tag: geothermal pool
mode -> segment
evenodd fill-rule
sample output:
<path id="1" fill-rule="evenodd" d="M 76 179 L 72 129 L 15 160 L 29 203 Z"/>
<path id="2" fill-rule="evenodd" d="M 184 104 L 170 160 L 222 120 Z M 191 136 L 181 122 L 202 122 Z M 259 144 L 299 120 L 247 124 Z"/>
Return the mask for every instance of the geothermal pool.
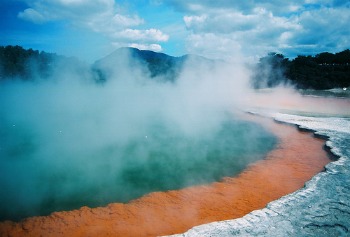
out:
<path id="1" fill-rule="evenodd" d="M 112 202 L 127 202 L 151 192 L 179 189 L 184 187 L 217 181 L 226 176 L 234 176 L 240 172 L 249 164 L 264 157 L 276 145 L 276 138 L 262 127 L 254 123 L 239 120 L 229 117 L 208 134 L 185 134 L 164 123 L 156 122 L 126 141 L 110 141 L 99 146 L 92 145 L 82 149 L 80 144 L 85 138 L 75 140 L 69 139 L 69 132 L 63 129 L 49 136 L 43 133 L 43 128 L 36 130 L 27 123 L 18 123 L 14 124 L 4 120 L 0 124 L 0 131 L 2 139 L 0 153 L 0 189 L 3 193 L 0 197 L 0 220 L 18 220 L 26 217 L 38 215 L 46 215 L 56 211 L 77 209 L 83 206 L 95 207 L 104 206 Z M 47 140 L 55 140 L 55 145 L 49 144 Z M 93 131 L 87 135 L 94 136 Z"/>

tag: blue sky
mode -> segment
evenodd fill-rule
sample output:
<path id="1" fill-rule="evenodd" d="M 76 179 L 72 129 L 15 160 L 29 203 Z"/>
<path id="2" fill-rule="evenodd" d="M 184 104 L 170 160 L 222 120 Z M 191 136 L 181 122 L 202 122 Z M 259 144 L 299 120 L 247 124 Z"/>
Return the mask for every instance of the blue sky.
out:
<path id="1" fill-rule="evenodd" d="M 350 0 L 306 0 L 284 1 L 248 0 L 244 1 L 236 0 L 146 0 L 127 1 L 101 0 L 1 0 L 0 5 L 0 45 L 6 45 L 10 44 L 76 57 L 91 62 L 104 56 L 116 49 L 123 46 L 129 46 L 161 52 L 175 56 L 179 56 L 190 53 L 208 57 L 228 59 L 242 57 L 253 60 L 265 55 L 269 52 L 283 53 L 286 57 L 293 57 L 297 55 L 313 55 L 324 51 L 335 52 L 350 48 Z"/>

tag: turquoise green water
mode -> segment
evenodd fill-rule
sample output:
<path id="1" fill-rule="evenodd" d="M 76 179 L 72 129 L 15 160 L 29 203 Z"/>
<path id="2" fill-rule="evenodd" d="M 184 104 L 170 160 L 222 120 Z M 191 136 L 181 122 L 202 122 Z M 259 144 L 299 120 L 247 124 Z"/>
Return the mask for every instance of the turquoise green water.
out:
<path id="1" fill-rule="evenodd" d="M 208 183 L 219 180 L 226 176 L 233 176 L 239 173 L 249 164 L 264 157 L 276 145 L 276 138 L 262 127 L 249 122 L 234 120 L 228 120 L 209 134 L 199 136 L 182 134 L 168 126 L 156 124 L 147 129 L 147 135 L 138 136 L 121 144 L 111 142 L 96 149 L 92 149 L 72 150 L 73 144 L 67 147 L 62 141 L 55 151 L 47 152 L 41 145 L 40 137 L 36 137 L 34 132 L 27 128 L 16 128 L 16 133 L 10 125 L 1 127 L 1 135 L 4 139 L 1 145 L 0 154 L 0 188 L 2 192 L 0 199 L 0 220 L 9 219 L 17 220 L 28 216 L 49 214 L 54 211 L 75 209 L 84 206 L 96 207 L 106 205 L 111 202 L 126 202 L 151 192 L 178 189 L 192 185 Z"/>

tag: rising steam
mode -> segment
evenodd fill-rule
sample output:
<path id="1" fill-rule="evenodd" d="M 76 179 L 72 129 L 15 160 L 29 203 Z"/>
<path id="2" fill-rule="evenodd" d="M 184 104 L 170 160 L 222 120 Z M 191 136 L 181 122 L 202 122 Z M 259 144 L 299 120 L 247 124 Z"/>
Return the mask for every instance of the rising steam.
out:
<path id="1" fill-rule="evenodd" d="M 0 83 L 0 187 L 2 191 L 0 202 L 1 219 L 11 218 L 16 219 L 31 215 L 46 214 L 52 211 L 79 207 L 83 205 L 103 205 L 113 201 L 127 201 L 151 191 L 179 188 L 195 183 L 216 180 L 240 170 L 253 159 L 261 158 L 262 150 L 266 151 L 273 146 L 273 140 L 266 142 L 269 137 L 260 127 L 232 119 L 235 110 L 245 101 L 249 73 L 242 65 L 218 63 L 209 67 L 205 64 L 198 64 L 189 59 L 181 71 L 176 82 L 166 82 L 149 78 L 147 71 L 142 65 L 130 67 L 128 55 L 124 55 L 116 69 L 114 65 L 104 65 L 111 69 L 110 80 L 103 84 L 96 84 L 93 79 L 94 75 L 88 71 L 70 70 L 57 66 L 51 79 L 45 80 L 38 78 L 33 82 L 9 81 Z M 235 159 L 226 160 L 236 154 Z"/>

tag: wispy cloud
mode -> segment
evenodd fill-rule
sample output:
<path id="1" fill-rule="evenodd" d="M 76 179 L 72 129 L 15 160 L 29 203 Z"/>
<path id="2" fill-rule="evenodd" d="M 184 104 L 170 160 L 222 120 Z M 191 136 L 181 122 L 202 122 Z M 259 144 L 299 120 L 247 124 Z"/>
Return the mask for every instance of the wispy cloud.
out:
<path id="1" fill-rule="evenodd" d="M 163 42 L 168 40 L 169 36 L 160 31 L 162 30 L 152 28 L 148 29 L 136 29 L 145 24 L 145 21 L 139 16 L 135 14 L 128 14 L 127 10 L 124 9 L 116 4 L 114 0 L 56 0 L 52 1 L 48 0 L 35 0 L 33 1 L 27 1 L 29 8 L 26 9 L 18 13 L 18 18 L 38 24 L 53 21 L 62 21 L 67 23 L 73 27 L 84 28 L 103 35 L 109 39 L 114 44 L 122 45 L 133 44 L 137 45 L 142 43 L 143 45 L 148 44 L 150 45 L 159 42 Z"/>
<path id="2" fill-rule="evenodd" d="M 167 41 L 170 37 L 159 30 L 155 29 L 140 30 L 136 29 L 125 29 L 125 30 L 117 32 L 112 36 L 117 39 L 129 41 L 146 42 L 156 41 L 161 42 Z"/>
<path id="3" fill-rule="evenodd" d="M 134 2 L 107 0 L 18 0 L 26 3 L 27 7 L 16 13 L 21 22 L 31 22 L 49 31 L 49 22 L 57 24 L 62 28 L 67 28 L 73 41 L 80 32 L 87 32 L 98 40 L 90 40 L 90 48 L 104 48 L 104 53 L 108 53 L 116 47 L 133 45 L 142 49 L 154 49 L 175 55 L 182 55 L 187 53 L 196 54 L 216 58 L 228 58 L 238 54 L 257 59 L 272 51 L 284 54 L 288 57 L 292 57 L 302 54 L 317 54 L 325 51 L 338 52 L 350 47 L 350 29 L 347 24 L 350 20 L 350 1 L 328 0 L 310 0 L 282 1 L 272 0 L 268 1 L 260 0 L 239 1 L 221 0 L 214 1 L 208 0 L 147 0 Z M 68 34 L 64 32 L 60 35 L 61 39 Z M 80 44 L 77 39 L 76 45 Z M 165 51 L 171 49 L 171 52 Z"/>
<path id="4" fill-rule="evenodd" d="M 30 21 L 37 24 L 43 23 L 47 21 L 47 19 L 41 13 L 37 11 L 32 8 L 28 8 L 21 12 L 18 13 L 18 17 L 24 20 Z"/>
<path id="5" fill-rule="evenodd" d="M 347 25 L 350 16 L 349 12 L 350 2 L 330 0 L 325 1 L 313 0 L 299 0 L 291 2 L 254 0 L 250 1 L 225 1 L 193 0 L 189 1 L 181 0 L 171 0 L 166 2 L 179 11 L 184 12 L 184 23 L 188 31 L 187 48 L 194 53 L 204 53 L 204 43 L 206 53 L 220 57 L 226 53 L 233 53 L 240 48 L 246 56 L 262 55 L 270 51 L 279 51 L 291 56 L 295 56 L 300 53 L 314 51 L 336 51 L 346 49 L 350 44 L 349 39 L 350 31 Z"/>

